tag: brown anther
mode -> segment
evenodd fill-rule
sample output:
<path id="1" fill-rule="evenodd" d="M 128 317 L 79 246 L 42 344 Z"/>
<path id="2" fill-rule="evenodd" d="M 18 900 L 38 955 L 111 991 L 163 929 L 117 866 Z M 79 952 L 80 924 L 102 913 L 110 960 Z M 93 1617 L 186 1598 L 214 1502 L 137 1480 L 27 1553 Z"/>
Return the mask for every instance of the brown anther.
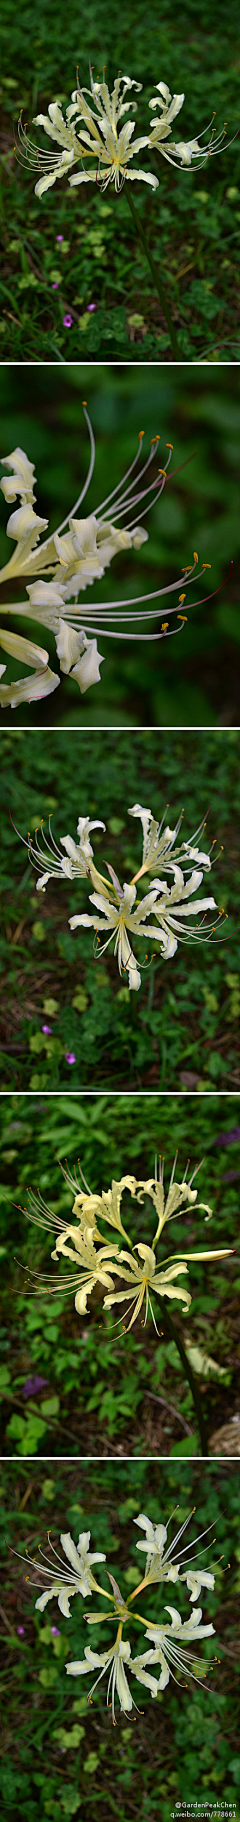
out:
<path id="1" fill-rule="evenodd" d="M 187 594 L 183 593 L 179 596 L 179 604 L 180 604 L 185 601 L 186 595 Z"/>
<path id="2" fill-rule="evenodd" d="M 194 551 L 193 554 L 194 560 L 197 564 L 198 560 L 198 554 Z"/>
<path id="3" fill-rule="evenodd" d="M 173 449 L 173 445 L 169 443 L 166 443 L 166 448 L 168 448 L 172 450 Z"/>
<path id="4" fill-rule="evenodd" d="M 167 621 L 166 623 L 162 623 L 161 629 L 162 630 L 160 631 L 164 633 L 167 629 L 169 624 Z"/>

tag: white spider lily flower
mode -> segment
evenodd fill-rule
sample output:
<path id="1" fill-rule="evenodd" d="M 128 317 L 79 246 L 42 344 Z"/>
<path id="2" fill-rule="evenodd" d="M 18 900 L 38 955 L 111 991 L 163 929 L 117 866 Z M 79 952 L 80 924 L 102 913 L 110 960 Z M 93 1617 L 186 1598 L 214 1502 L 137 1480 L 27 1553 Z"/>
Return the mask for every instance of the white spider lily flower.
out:
<path id="1" fill-rule="evenodd" d="M 207 825 L 204 819 L 190 841 L 186 842 L 182 841 L 176 847 L 177 837 L 182 824 L 183 810 L 174 829 L 164 825 L 164 816 L 159 824 L 150 810 L 137 803 L 129 809 L 128 814 L 141 820 L 143 832 L 143 842 L 142 865 L 136 878 L 146 871 L 153 875 L 157 871 L 159 859 L 163 863 L 167 872 L 175 872 L 176 863 L 180 864 L 185 873 L 191 871 L 189 863 L 192 859 L 197 861 L 203 869 L 209 871 L 211 867 L 211 860 L 210 855 L 195 845 L 197 837 Z"/>
<path id="2" fill-rule="evenodd" d="M 69 919 L 70 929 L 75 930 L 78 926 L 96 929 L 95 953 L 102 955 L 114 936 L 114 955 L 117 955 L 119 973 L 127 972 L 129 989 L 138 990 L 141 984 L 141 973 L 129 940 L 129 934 L 159 943 L 161 956 L 167 961 L 176 952 L 179 936 L 183 941 L 192 936 L 196 941 L 207 937 L 216 926 L 204 927 L 202 917 L 208 909 L 216 909 L 216 903 L 213 897 L 194 901 L 190 908 L 182 902 L 198 889 L 203 873 L 193 873 L 190 881 L 185 886 L 183 873 L 174 865 L 175 885 L 169 890 L 166 881 L 156 880 L 154 886 L 139 903 L 136 899 L 136 887 L 134 882 L 114 887 L 114 902 L 109 898 L 107 884 L 100 892 L 90 893 L 90 902 L 96 908 L 97 916 L 86 913 L 75 914 Z M 191 915 L 201 916 L 200 928 L 192 931 L 191 926 L 186 927 L 181 920 Z M 97 946 L 100 941 L 99 931 L 108 932 L 106 940 L 99 950 Z M 158 923 L 145 923 L 153 912 Z"/>
<path id="3" fill-rule="evenodd" d="M 61 852 L 54 840 L 51 829 L 51 820 L 49 816 L 49 841 L 44 833 L 43 825 L 41 821 L 41 839 L 43 846 L 41 847 L 38 840 L 38 829 L 35 830 L 36 846 L 34 846 L 30 833 L 27 841 L 21 837 L 28 850 L 28 857 L 31 863 L 41 874 L 36 886 L 37 891 L 45 891 L 48 880 L 52 877 L 60 878 L 65 877 L 70 879 L 87 877 L 93 857 L 93 850 L 89 837 L 93 830 L 100 828 L 105 831 L 105 824 L 97 819 L 93 820 L 80 816 L 78 820 L 77 831 L 80 838 L 78 845 L 69 834 L 60 838 L 61 845 L 66 851 L 66 858 L 62 856 Z"/>
<path id="4" fill-rule="evenodd" d="M 150 100 L 148 107 L 152 110 L 159 109 L 160 117 L 154 121 L 148 142 L 149 148 L 160 152 L 166 160 L 177 168 L 181 166 L 190 167 L 193 160 L 198 159 L 197 168 L 203 168 L 209 155 L 214 155 L 223 150 L 226 133 L 225 126 L 217 136 L 213 124 L 214 115 L 208 126 L 198 137 L 186 142 L 184 140 L 170 143 L 173 121 L 181 110 L 185 97 L 184 93 L 176 95 L 172 98 L 168 86 L 161 82 L 156 85 L 156 96 Z M 210 135 L 202 147 L 198 141 L 208 136 L 210 129 Z"/>
<path id="5" fill-rule="evenodd" d="M 66 1569 L 64 1562 L 55 1550 L 48 1534 L 48 1542 L 54 1561 L 50 1563 L 44 1556 L 40 1548 L 37 1566 L 47 1583 L 47 1587 L 38 1598 L 35 1604 L 36 1608 L 43 1612 L 49 1600 L 57 1598 L 59 1609 L 66 1617 L 70 1617 L 69 1599 L 76 1594 L 81 1594 L 83 1598 L 92 1594 L 92 1590 L 96 1590 L 98 1585 L 92 1571 L 92 1566 L 99 1562 L 105 1562 L 106 1558 L 105 1553 L 89 1552 L 90 1530 L 79 1535 L 78 1545 L 76 1546 L 70 1533 L 60 1535 L 60 1540 L 62 1548 L 70 1566 Z M 27 1551 L 28 1562 L 35 1566 L 35 1559 L 30 1558 Z M 57 1566 L 55 1571 L 55 1561 Z"/>
<path id="6" fill-rule="evenodd" d="M 190 1654 L 184 1650 L 185 1643 L 190 1645 L 201 1638 L 205 1638 L 215 1634 L 213 1624 L 201 1625 L 202 1613 L 201 1608 L 197 1609 L 191 1615 L 187 1622 L 182 1622 L 179 1611 L 167 1605 L 165 1611 L 170 1614 L 171 1624 L 147 1628 L 146 1638 L 153 1640 L 154 1649 L 144 1654 L 141 1661 L 155 1666 L 160 1663 L 161 1667 L 161 1672 L 158 1686 L 161 1691 L 168 1684 L 170 1675 L 174 1675 L 175 1669 L 189 1675 L 198 1681 L 198 1673 L 191 1668 L 192 1664 L 196 1665 L 196 1657 L 194 1653 Z"/>
<path id="7" fill-rule="evenodd" d="M 120 1626 L 114 1646 L 100 1653 L 95 1652 L 89 1647 L 85 1647 L 84 1661 L 76 1661 L 66 1665 L 67 1674 L 74 1676 L 88 1673 L 93 1668 L 100 1669 L 100 1673 L 91 1687 L 89 1698 L 90 1703 L 95 1689 L 105 1672 L 109 1670 L 109 1676 L 107 1694 L 107 1707 L 111 1706 L 113 1724 L 115 1720 L 115 1690 L 118 1695 L 121 1710 L 125 1713 L 130 1713 L 134 1704 L 125 1669 L 125 1665 L 136 1675 L 135 1665 L 131 1657 L 131 1647 L 129 1641 L 123 1641 L 119 1634 L 121 1630 Z M 157 1679 L 148 1674 L 141 1676 L 138 1672 L 138 1679 L 150 1688 L 153 1697 L 157 1697 L 158 1689 Z"/>
<path id="8" fill-rule="evenodd" d="M 191 1590 L 190 1598 L 193 1603 L 198 1597 L 202 1585 L 213 1589 L 215 1584 L 214 1572 L 208 1570 L 195 1568 L 195 1561 L 192 1557 L 185 1568 L 182 1560 L 191 1549 L 207 1535 L 207 1530 L 213 1529 L 211 1525 L 194 1539 L 192 1545 L 184 1544 L 183 1548 L 178 1549 L 184 1533 L 193 1515 L 192 1511 L 180 1526 L 176 1535 L 166 1549 L 168 1528 L 174 1513 L 170 1517 L 165 1527 L 162 1523 L 154 1524 L 146 1514 L 141 1513 L 132 1521 L 141 1529 L 145 1531 L 145 1539 L 138 1540 L 136 1547 L 146 1555 L 145 1579 L 151 1579 L 159 1581 L 186 1582 L 188 1589 Z M 177 1549 L 177 1558 L 172 1554 Z"/>
<path id="9" fill-rule="evenodd" d="M 146 924 L 145 920 L 155 910 L 158 888 L 154 887 L 134 909 L 136 897 L 136 889 L 134 885 L 125 883 L 123 887 L 115 887 L 115 902 L 110 901 L 107 887 L 99 893 L 90 894 L 90 901 L 100 915 L 95 916 L 86 913 L 76 914 L 69 919 L 70 926 L 73 930 L 79 926 L 92 927 L 96 930 L 97 940 L 99 930 L 110 932 L 99 953 L 104 953 L 113 937 L 115 938 L 114 955 L 117 955 L 119 973 L 128 972 L 128 985 L 131 990 L 138 990 L 141 983 L 141 974 L 129 940 L 129 934 L 146 938 L 153 936 L 155 940 L 164 941 L 157 931 L 157 927 Z"/>
<path id="10" fill-rule="evenodd" d="M 185 1259 L 178 1259 L 164 1269 L 157 1267 L 156 1257 L 152 1249 L 147 1245 L 139 1243 L 134 1250 L 138 1252 L 140 1259 L 144 1263 L 139 1265 L 131 1254 L 123 1251 L 118 1254 L 118 1262 L 113 1265 L 114 1274 L 125 1279 L 124 1289 L 120 1291 L 115 1290 L 104 1297 L 104 1308 L 112 1308 L 115 1303 L 127 1303 L 132 1314 L 127 1327 L 127 1333 L 137 1318 L 145 1299 L 146 1303 L 144 1326 L 146 1325 L 149 1306 L 155 1328 L 156 1328 L 150 1293 L 158 1294 L 162 1297 L 174 1297 L 183 1303 L 184 1311 L 188 1310 L 191 1302 L 190 1293 L 183 1287 L 176 1285 L 175 1280 L 179 1275 L 188 1271 Z"/>

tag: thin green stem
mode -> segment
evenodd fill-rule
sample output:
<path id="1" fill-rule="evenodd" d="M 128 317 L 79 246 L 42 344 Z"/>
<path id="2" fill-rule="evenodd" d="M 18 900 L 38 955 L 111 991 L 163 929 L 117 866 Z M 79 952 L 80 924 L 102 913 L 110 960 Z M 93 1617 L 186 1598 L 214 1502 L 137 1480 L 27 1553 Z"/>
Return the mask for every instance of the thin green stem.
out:
<path id="1" fill-rule="evenodd" d="M 158 293 L 162 308 L 169 332 L 172 347 L 174 355 L 178 361 L 179 354 L 177 337 L 171 314 L 162 283 L 157 270 L 155 262 L 152 258 L 146 234 L 135 207 L 132 196 L 126 183 L 124 193 L 127 199 L 135 224 L 136 229 L 142 243 L 151 272 L 156 289 Z"/>
<path id="2" fill-rule="evenodd" d="M 166 1310 L 165 1300 L 158 1296 L 158 1301 L 161 1307 L 163 1322 L 176 1346 L 182 1362 L 185 1374 L 189 1383 L 195 1408 L 199 1430 L 201 1443 L 202 1455 L 208 1457 L 208 1449 L 207 1436 L 201 1398 L 195 1378 L 190 1365 L 189 1359 L 180 1336 L 173 1322 L 169 1311 Z"/>

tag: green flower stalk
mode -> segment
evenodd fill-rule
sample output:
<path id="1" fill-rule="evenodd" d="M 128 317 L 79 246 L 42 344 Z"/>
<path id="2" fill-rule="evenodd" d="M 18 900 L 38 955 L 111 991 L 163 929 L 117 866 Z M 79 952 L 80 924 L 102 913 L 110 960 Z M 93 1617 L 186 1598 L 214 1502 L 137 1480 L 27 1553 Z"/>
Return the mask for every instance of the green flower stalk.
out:
<path id="1" fill-rule="evenodd" d="M 79 847 L 69 835 L 61 838 L 61 845 L 66 851 L 64 858 L 53 840 L 49 823 L 50 843 L 43 834 L 41 847 L 36 830 L 36 847 L 30 835 L 26 843 L 31 864 L 40 872 L 37 890 L 45 890 L 49 877 L 87 878 L 94 889 L 90 894 L 91 912 L 75 913 L 69 920 L 71 931 L 80 928 L 92 929 L 94 933 L 94 955 L 97 960 L 114 940 L 114 954 L 117 959 L 119 974 L 127 976 L 130 991 L 138 991 L 141 984 L 140 967 L 130 939 L 154 942 L 154 949 L 150 956 L 150 962 L 158 951 L 165 961 L 172 959 L 177 949 L 179 938 L 183 941 L 207 941 L 216 930 L 216 918 L 209 923 L 205 921 L 207 911 L 216 911 L 216 901 L 212 896 L 201 898 L 197 896 L 205 872 L 211 871 L 211 855 L 196 845 L 205 825 L 203 821 L 191 840 L 176 843 L 182 821 L 182 812 L 174 829 L 164 825 L 164 817 L 159 825 L 151 811 L 136 803 L 127 813 L 141 819 L 143 832 L 143 862 L 130 881 L 121 885 L 115 871 L 107 860 L 108 879 L 95 868 L 93 851 L 89 839 L 89 831 L 102 824 L 90 823 L 89 818 L 80 817 L 78 823 Z M 150 876 L 150 887 L 141 897 L 141 883 L 145 875 Z M 157 877 L 160 866 L 168 877 Z M 145 953 L 144 968 L 149 958 Z M 224 913 L 220 909 L 218 923 Z M 106 939 L 101 943 L 100 931 Z M 191 861 L 198 863 L 191 868 Z M 193 928 L 192 918 L 197 921 Z"/>
<path id="2" fill-rule="evenodd" d="M 70 677 L 82 694 L 101 680 L 99 667 L 104 660 L 96 641 L 104 634 L 111 640 L 150 642 L 172 636 L 184 630 L 188 610 L 213 596 L 187 600 L 187 592 L 212 566 L 204 562 L 197 578 L 198 554 L 194 551 L 192 563 L 184 568 L 176 582 L 138 596 L 89 606 L 83 596 L 96 582 L 100 583 L 116 555 L 129 551 L 139 551 L 148 538 L 148 532 L 141 522 L 161 496 L 169 479 L 172 445 L 166 444 L 166 458 L 157 469 L 160 435 L 152 437 L 149 452 L 143 460 L 144 431 L 139 432 L 136 453 L 122 479 L 94 511 L 84 517 L 81 509 L 93 475 L 95 460 L 95 444 L 92 426 L 84 401 L 83 411 L 90 439 L 89 467 L 81 493 L 64 520 L 50 537 L 43 537 L 49 522 L 35 511 L 36 498 L 34 465 L 19 445 L 1 461 L 8 471 L 0 482 L 0 488 L 7 503 L 14 506 L 7 523 L 7 535 L 14 545 L 11 556 L 0 572 L 0 584 L 25 578 L 27 599 L 3 604 L 1 613 L 19 615 L 23 623 L 30 618 L 54 634 L 61 673 Z M 0 665 L 0 706 L 15 708 L 23 700 L 39 699 L 55 690 L 60 682 L 59 675 L 50 669 L 48 651 L 18 634 L 0 629 L 0 645 L 20 662 L 28 662 L 34 678 L 26 676 L 10 684 L 1 681 L 7 667 Z M 165 600 L 170 594 L 175 598 L 164 619 Z M 155 604 L 164 598 L 163 608 Z"/>
<path id="3" fill-rule="evenodd" d="M 92 1565 L 107 1561 L 105 1552 L 89 1552 L 90 1530 L 80 1534 L 77 1547 L 69 1533 L 61 1535 L 62 1549 L 67 1560 L 67 1568 L 48 1537 L 51 1556 L 45 1559 L 40 1547 L 37 1562 L 37 1579 L 43 1579 L 45 1586 L 36 1603 L 36 1608 L 43 1612 L 49 1600 L 56 1598 L 61 1612 L 68 1618 L 70 1614 L 69 1599 L 76 1594 L 84 1599 L 95 1591 L 108 1606 L 83 1615 L 88 1624 L 113 1623 L 117 1631 L 112 1644 L 101 1652 L 85 1647 L 84 1658 L 66 1664 L 67 1674 L 73 1677 L 87 1674 L 93 1669 L 99 1671 L 89 1694 L 89 1703 L 104 1673 L 108 1673 L 107 1704 L 112 1710 L 112 1720 L 115 1725 L 115 1693 L 118 1697 L 120 1710 L 128 1715 L 136 1705 L 128 1679 L 128 1674 L 149 1691 L 154 1700 L 167 1685 L 171 1674 L 178 1680 L 189 1678 L 199 1681 L 199 1668 L 203 1677 L 216 1661 L 203 1663 L 189 1647 L 214 1633 L 213 1623 L 202 1624 L 202 1609 L 195 1607 L 190 1616 L 183 1622 L 179 1610 L 167 1605 L 164 1610 L 171 1618 L 164 1623 L 134 1609 L 134 1602 L 156 1585 L 156 1597 L 160 1583 L 186 1584 L 192 1604 L 197 1600 L 201 1586 L 210 1590 L 214 1589 L 216 1564 L 207 1570 L 193 1567 L 195 1559 L 190 1553 L 208 1532 L 201 1533 L 189 1546 L 178 1547 L 193 1513 L 181 1525 L 171 1544 L 165 1549 L 168 1527 L 161 1523 L 154 1524 L 148 1515 L 140 1514 L 134 1522 L 146 1531 L 146 1542 L 136 1546 L 148 1552 L 144 1578 L 130 1596 L 123 1595 L 111 1572 L 106 1571 L 113 1592 L 108 1591 L 97 1582 Z M 143 1627 L 148 1649 L 133 1658 L 130 1639 L 121 1637 L 126 1626 L 130 1632 L 135 1625 Z M 27 1560 L 35 1569 L 34 1581 L 36 1586 L 36 1558 L 29 1557 L 26 1551 Z"/>

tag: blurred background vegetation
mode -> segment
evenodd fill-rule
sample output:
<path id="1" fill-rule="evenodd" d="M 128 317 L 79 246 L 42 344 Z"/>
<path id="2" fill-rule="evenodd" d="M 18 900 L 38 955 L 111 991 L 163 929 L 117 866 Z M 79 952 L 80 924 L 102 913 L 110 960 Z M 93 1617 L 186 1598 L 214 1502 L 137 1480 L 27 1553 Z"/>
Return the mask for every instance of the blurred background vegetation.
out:
<path id="1" fill-rule="evenodd" d="M 181 13 L 173 12 L 171 0 L 152 1 L 148 31 L 144 1 L 138 0 L 133 16 L 128 0 L 123 0 L 120 14 L 117 0 L 109 8 L 105 0 L 82 0 L 81 17 L 75 0 L 67 11 L 60 0 L 35 0 L 34 11 L 29 0 L 23 0 L 20 12 L 13 13 L 11 0 L 1 0 L 2 57 L 1 94 L 2 133 L 1 188 L 0 200 L 2 227 L 1 333 L 3 359 L 69 362 L 86 352 L 93 360 L 116 355 L 120 360 L 173 359 L 166 325 L 124 193 L 117 197 L 112 187 L 100 196 L 94 186 L 72 191 L 67 183 L 57 183 L 41 201 L 34 194 L 35 173 L 17 164 L 13 141 L 21 106 L 32 140 L 46 147 L 46 138 L 31 123 L 37 112 L 47 112 L 50 101 L 60 96 L 65 106 L 75 88 L 78 63 L 81 83 L 88 87 L 88 56 L 100 78 L 105 64 L 110 88 L 120 67 L 143 84 L 144 95 L 138 97 L 137 127 L 140 135 L 148 130 L 148 103 L 156 83 L 163 78 L 173 92 L 185 91 L 185 103 L 175 138 L 194 138 L 208 125 L 215 109 L 217 132 L 227 120 L 227 138 L 231 141 L 239 126 L 237 90 L 240 63 L 237 0 L 227 10 L 225 0 L 202 0 L 196 13 L 195 0 L 183 0 Z M 136 184 L 135 207 L 147 231 L 157 267 L 159 263 L 177 330 L 180 360 L 239 358 L 239 300 L 237 274 L 240 212 L 240 154 L 238 138 L 219 157 L 209 159 L 203 169 L 177 172 L 160 157 L 147 154 L 145 167 L 156 170 L 160 189 L 152 196 L 144 184 Z M 64 326 L 64 316 L 72 318 L 69 326 Z"/>
<path id="2" fill-rule="evenodd" d="M 2 1689 L 1 1776 L 3 1810 L 15 1822 L 16 1809 L 23 1822 L 37 1822 L 39 1811 L 53 1822 L 63 1822 L 64 1817 L 96 1815 L 103 1822 L 118 1812 L 120 1822 L 134 1816 L 141 1822 L 168 1822 L 180 1812 L 174 1806 L 195 1802 L 199 1822 L 208 1814 L 205 1804 L 222 1819 L 227 1804 L 235 1822 L 239 1822 L 239 1713 L 238 1674 L 239 1642 L 235 1624 L 239 1581 L 239 1477 L 235 1462 L 200 1465 L 159 1462 L 52 1463 L 50 1459 L 43 1465 L 15 1462 L 2 1467 L 1 1552 L 3 1566 L 1 1624 L 3 1655 Z M 213 1622 L 217 1636 L 202 1643 L 201 1655 L 206 1659 L 216 1650 L 217 1662 L 203 1687 L 170 1684 L 154 1703 L 149 1692 L 140 1690 L 135 1724 L 117 1710 L 117 1726 L 114 1730 L 105 1706 L 106 1692 L 102 1682 L 95 1692 L 91 1708 L 81 1678 L 70 1688 L 65 1673 L 65 1660 L 82 1655 L 86 1639 L 80 1600 L 72 1601 L 71 1620 L 65 1620 L 54 1602 L 41 1614 L 35 1610 L 36 1591 L 25 1579 L 25 1568 L 8 1549 L 35 1554 L 38 1541 L 45 1551 L 48 1525 L 57 1549 L 60 1531 L 70 1529 L 76 1542 L 81 1529 L 91 1528 L 93 1549 L 106 1549 L 109 1566 L 128 1593 L 134 1584 L 136 1530 L 131 1520 L 144 1509 L 155 1522 L 166 1521 L 178 1503 L 177 1521 L 183 1522 L 194 1504 L 196 1511 L 188 1531 L 191 1538 L 213 1523 L 216 1528 L 214 1549 L 209 1548 L 205 1563 L 223 1555 L 214 1590 L 202 1602 L 204 1620 Z M 109 1645 L 109 1630 L 102 1625 L 95 1629 L 100 1650 Z M 170 1535 L 176 1534 L 176 1517 Z"/>
<path id="3" fill-rule="evenodd" d="M 124 553 L 115 559 L 101 584 L 87 590 L 86 605 L 97 602 L 130 599 L 175 581 L 196 548 L 200 561 L 212 564 L 200 584 L 194 582 L 188 598 L 196 603 L 180 636 L 149 644 L 99 638 L 100 650 L 105 656 L 100 683 L 81 698 L 77 684 L 62 676 L 60 688 L 45 702 L 20 706 L 16 712 L 17 724 L 97 726 L 152 725 L 239 725 L 240 714 L 239 691 L 239 377 L 231 367 L 198 375 L 197 370 L 163 367 L 159 376 L 155 368 L 98 367 L 72 364 L 64 374 L 57 369 L 0 368 L 1 446 L 7 453 L 20 443 L 37 468 L 37 511 L 48 519 L 51 533 L 71 509 L 85 479 L 88 463 L 89 444 L 80 401 L 86 397 L 96 439 L 96 469 L 83 510 L 88 515 L 119 481 L 135 454 L 139 429 L 145 428 L 145 451 L 156 432 L 161 436 L 159 460 L 164 467 L 165 444 L 173 442 L 172 469 L 180 469 L 165 486 L 163 497 L 146 518 L 148 541 L 139 552 Z M 35 622 L 27 621 L 28 635 L 46 644 L 54 672 L 59 669 L 54 636 Z M 8 512 L 1 494 L 0 566 L 9 559 L 13 543 L 4 535 Z M 2 584 L 2 601 L 26 600 L 25 585 L 19 582 Z M 220 594 L 198 607 L 197 601 L 224 583 L 233 557 L 234 567 Z M 8 659 L 6 681 L 27 670 Z M 26 630 L 18 615 L 6 623 L 19 632 Z M 2 713 L 2 725 L 9 723 L 9 709 Z"/>
<path id="4" fill-rule="evenodd" d="M 30 1455 L 45 1454 L 140 1456 L 150 1453 L 184 1457 L 199 1454 L 199 1439 L 191 1393 L 186 1382 L 175 1341 L 169 1340 L 156 1298 L 155 1316 L 160 1332 L 159 1338 L 150 1319 L 143 1331 L 140 1314 L 131 1332 L 123 1334 L 116 1324 L 117 1310 L 103 1313 L 103 1295 L 98 1286 L 90 1296 L 88 1317 L 80 1318 L 75 1311 L 73 1290 L 66 1295 L 60 1284 L 67 1271 L 65 1261 L 52 1262 L 53 1238 L 25 1219 L 27 1185 L 40 1193 L 49 1208 L 70 1220 L 73 1198 L 56 1160 L 78 1172 L 78 1159 L 91 1191 L 100 1192 L 127 1173 L 146 1180 L 154 1174 L 154 1151 L 165 1155 L 164 1177 L 167 1190 L 176 1149 L 178 1153 L 176 1176 L 181 1181 L 189 1156 L 192 1170 L 203 1160 L 196 1182 L 199 1201 L 213 1208 L 212 1219 L 206 1228 L 203 1212 L 186 1209 L 166 1231 L 158 1258 L 183 1250 L 238 1246 L 240 1096 L 199 1095 L 77 1096 L 71 1093 L 59 1096 L 30 1095 L 0 1097 L 1 1160 L 1 1346 L 2 1454 Z M 232 1454 L 239 1446 L 239 1424 L 232 1422 L 238 1411 L 239 1339 L 239 1255 L 220 1262 L 189 1264 L 190 1313 L 183 1318 L 181 1306 L 171 1300 L 170 1313 L 184 1343 L 200 1349 L 197 1371 L 211 1452 Z M 138 1238 L 153 1243 L 153 1209 L 147 1198 L 143 1210 L 124 1192 L 123 1211 L 134 1245 Z M 56 1290 L 50 1304 L 45 1286 L 41 1289 L 41 1273 L 48 1273 Z"/>
<path id="5" fill-rule="evenodd" d="M 239 904 L 239 733 L 234 730 L 187 731 L 107 731 L 50 730 L 44 740 L 40 731 L 3 731 L 0 746 L 2 808 L 1 849 L 2 916 L 0 942 L 1 994 L 1 1087 L 7 1089 L 53 1090 L 73 1083 L 74 1088 L 122 1089 L 239 1088 L 239 961 L 237 927 Z M 216 840 L 216 863 L 210 884 L 219 909 L 223 906 L 229 915 L 209 942 L 181 944 L 172 961 L 155 960 L 143 968 L 141 990 L 132 994 L 119 974 L 112 947 L 96 960 L 91 929 L 69 930 L 69 916 L 88 907 L 88 881 L 50 880 L 42 898 L 36 891 L 37 879 L 11 821 L 26 840 L 43 818 L 47 835 L 50 811 L 55 842 L 69 831 L 75 838 L 79 814 L 103 819 L 107 833 L 95 830 L 94 849 L 98 868 L 108 858 L 123 880 L 133 876 L 142 856 L 141 828 L 128 817 L 127 806 L 141 800 L 160 821 L 165 809 L 172 827 L 185 806 L 184 837 L 191 838 L 208 811 L 207 846 Z M 144 963 L 142 945 L 136 940 L 137 953 Z"/>

